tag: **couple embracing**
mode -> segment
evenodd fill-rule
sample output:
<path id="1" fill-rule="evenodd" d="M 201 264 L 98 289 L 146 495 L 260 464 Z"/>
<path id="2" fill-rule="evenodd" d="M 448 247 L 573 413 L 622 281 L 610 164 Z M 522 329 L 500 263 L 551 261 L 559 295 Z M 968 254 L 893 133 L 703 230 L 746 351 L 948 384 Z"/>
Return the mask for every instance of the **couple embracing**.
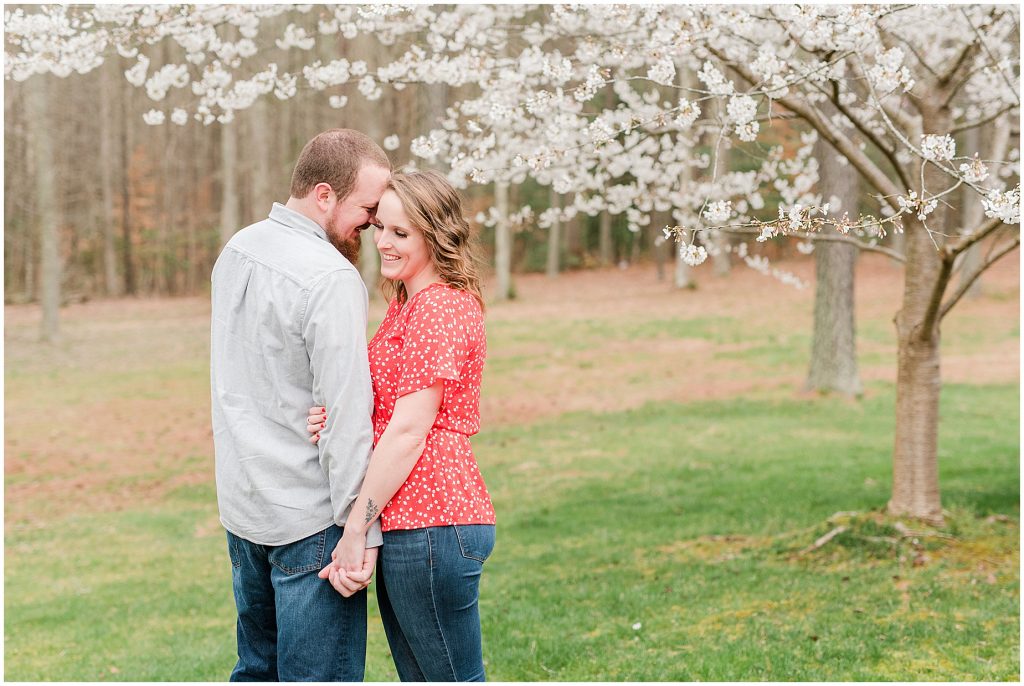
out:
<path id="1" fill-rule="evenodd" d="M 480 573 L 494 545 L 494 511 L 468 440 L 479 428 L 480 383 L 486 350 L 480 282 L 472 256 L 470 234 L 458 192 L 437 172 L 393 173 L 387 154 L 362 132 L 333 128 L 308 141 L 295 165 L 287 204 L 274 204 L 268 218 L 238 232 L 223 249 L 212 275 L 211 386 L 218 505 L 227 536 L 237 614 L 237 661 L 231 681 L 362 681 L 366 643 L 366 589 L 374 575 L 381 617 L 399 676 L 404 681 L 468 681 L 484 679 L 478 599 Z M 367 291 L 355 266 L 362 230 L 372 231 L 390 304 L 382 324 L 367 345 Z"/>

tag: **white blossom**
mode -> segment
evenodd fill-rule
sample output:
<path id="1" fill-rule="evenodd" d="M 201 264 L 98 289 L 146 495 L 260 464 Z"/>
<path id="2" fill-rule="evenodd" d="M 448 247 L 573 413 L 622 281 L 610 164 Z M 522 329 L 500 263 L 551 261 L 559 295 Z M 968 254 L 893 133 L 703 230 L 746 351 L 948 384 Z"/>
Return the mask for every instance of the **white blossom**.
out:
<path id="1" fill-rule="evenodd" d="M 385 150 L 392 151 L 398 149 L 400 142 L 398 135 L 391 135 L 386 137 L 383 141 L 383 147 Z"/>
<path id="2" fill-rule="evenodd" d="M 188 120 L 188 115 L 185 109 L 179 108 L 175 108 L 172 113 L 170 118 L 172 122 L 177 125 L 182 126 L 186 124 Z"/>
<path id="3" fill-rule="evenodd" d="M 676 69 L 674 62 L 669 57 L 663 57 L 649 67 L 647 71 L 647 77 L 656 83 L 669 86 L 674 84 Z"/>
<path id="4" fill-rule="evenodd" d="M 927 159 L 935 161 L 947 161 L 952 159 L 955 155 L 955 142 L 951 136 L 947 134 L 943 135 L 927 134 L 921 136 L 921 153 Z"/>
<path id="5" fill-rule="evenodd" d="M 679 258 L 689 266 L 698 266 L 704 262 L 708 256 L 707 250 L 702 246 L 700 246 L 692 243 L 688 245 L 681 245 L 679 249 Z"/>
<path id="6" fill-rule="evenodd" d="M 1004 193 L 997 190 L 991 191 L 982 202 L 985 209 L 986 216 L 999 219 L 1007 224 L 1019 224 L 1020 212 L 1019 214 L 1020 189 L 1019 184 L 1017 188 Z"/>
<path id="7" fill-rule="evenodd" d="M 703 213 L 704 218 L 709 222 L 718 224 L 726 221 L 732 216 L 732 205 L 731 201 L 723 200 L 721 201 L 715 201 L 708 204 Z"/>
<path id="8" fill-rule="evenodd" d="M 152 126 L 164 124 L 165 119 L 165 115 L 163 111 L 152 109 L 143 114 L 143 121 L 147 124 Z"/>
<path id="9" fill-rule="evenodd" d="M 984 181 L 989 175 L 989 171 L 985 164 L 976 155 L 970 163 L 964 163 L 959 166 L 959 170 L 965 180 L 969 183 L 979 183 Z"/>

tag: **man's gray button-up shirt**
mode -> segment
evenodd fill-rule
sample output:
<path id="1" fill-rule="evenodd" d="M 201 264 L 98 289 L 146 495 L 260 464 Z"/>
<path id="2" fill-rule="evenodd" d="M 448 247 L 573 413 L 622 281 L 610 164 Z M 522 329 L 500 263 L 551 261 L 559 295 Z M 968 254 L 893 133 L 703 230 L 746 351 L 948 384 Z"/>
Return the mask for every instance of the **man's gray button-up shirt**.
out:
<path id="1" fill-rule="evenodd" d="M 372 392 L 366 348 L 367 292 L 357 269 L 330 244 L 323 228 L 309 218 L 275 202 L 269 218 L 241 230 L 227 243 L 216 263 L 212 274 L 211 389 L 218 503 L 222 525 L 237 536 L 262 545 L 282 545 L 307 537 L 333 524 L 343 525 L 361 486 L 372 450 Z M 308 442 L 307 409 L 318 404 L 328 407 L 329 420 L 317 446 Z M 379 522 L 367 534 L 367 546 L 381 545 Z"/>

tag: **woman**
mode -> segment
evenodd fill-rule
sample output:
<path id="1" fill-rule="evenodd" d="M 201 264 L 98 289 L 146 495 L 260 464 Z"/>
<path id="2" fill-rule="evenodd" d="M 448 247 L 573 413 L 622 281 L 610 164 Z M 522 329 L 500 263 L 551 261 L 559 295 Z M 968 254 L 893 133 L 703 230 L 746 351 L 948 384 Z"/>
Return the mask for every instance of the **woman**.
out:
<path id="1" fill-rule="evenodd" d="M 337 567 L 330 575 L 361 569 L 366 529 L 380 515 L 384 541 L 377 564 L 377 592 L 383 623 L 400 678 L 404 681 L 482 681 L 485 677 L 478 606 L 480 573 L 494 545 L 494 511 L 468 439 L 479 430 L 480 382 L 486 351 L 480 284 L 471 253 L 470 232 L 458 194 L 443 176 L 435 172 L 396 173 L 378 204 L 375 238 L 390 306 L 368 349 L 374 394 L 374 451 L 360 494 L 345 525 Z M 326 408 L 312 408 L 308 423 L 314 442 L 326 421 Z"/>

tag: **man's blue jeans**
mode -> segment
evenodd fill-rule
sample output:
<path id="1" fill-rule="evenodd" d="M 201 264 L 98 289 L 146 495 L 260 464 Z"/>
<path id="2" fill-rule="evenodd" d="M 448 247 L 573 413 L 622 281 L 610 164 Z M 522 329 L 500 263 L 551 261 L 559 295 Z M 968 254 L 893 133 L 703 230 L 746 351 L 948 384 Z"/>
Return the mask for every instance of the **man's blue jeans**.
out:
<path id="1" fill-rule="evenodd" d="M 384 532 L 384 543 L 378 559 L 377 580 L 377 596 L 385 631 L 401 681 L 485 681 L 478 599 L 482 568 L 495 543 L 495 527 L 491 525 L 456 525 Z"/>
<path id="2" fill-rule="evenodd" d="M 333 525 L 323 531 L 295 542 L 279 546 L 263 546 L 227 533 L 234 594 L 238 614 L 237 637 L 238 661 L 230 677 L 230 681 L 362 681 L 364 676 L 366 641 L 366 591 L 344 598 L 326 581 L 316 575 L 330 560 L 331 553 L 341 537 L 343 528 Z"/>

